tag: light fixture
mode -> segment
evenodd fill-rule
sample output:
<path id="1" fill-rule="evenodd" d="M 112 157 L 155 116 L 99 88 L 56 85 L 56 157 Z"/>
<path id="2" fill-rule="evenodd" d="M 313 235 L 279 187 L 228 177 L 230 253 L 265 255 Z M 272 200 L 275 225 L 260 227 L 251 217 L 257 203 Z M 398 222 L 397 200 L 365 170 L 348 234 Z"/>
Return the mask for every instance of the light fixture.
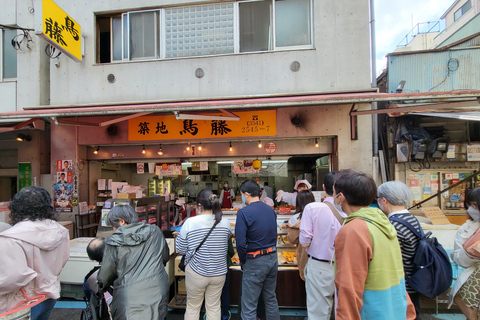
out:
<path id="1" fill-rule="evenodd" d="M 201 151 L 202 149 L 202 145 L 203 144 L 199 143 L 198 150 Z"/>
<path id="2" fill-rule="evenodd" d="M 143 147 L 142 154 L 146 154 L 145 144 L 144 146 L 143 144 Z"/>
<path id="3" fill-rule="evenodd" d="M 231 153 L 233 150 L 232 144 L 230 141 L 230 145 L 229 150 Z"/>
<path id="4" fill-rule="evenodd" d="M 158 155 L 163 155 L 163 153 L 161 145 L 159 147 L 158 153 L 157 151 Z"/>
<path id="5" fill-rule="evenodd" d="M 99 150 L 99 147 L 97 147 L 97 149 L 92 153 L 97 154 L 98 154 Z"/>
<path id="6" fill-rule="evenodd" d="M 186 151 L 190 151 L 190 143 L 188 143 L 186 150 Z"/>
<path id="7" fill-rule="evenodd" d="M 319 146 L 318 140 L 319 139 L 315 138 L 315 147 L 318 148 Z"/>
<path id="8" fill-rule="evenodd" d="M 26 135 L 21 133 L 19 133 L 16 138 L 17 141 L 31 141 L 31 139 L 32 139 L 30 135 Z"/>
<path id="9" fill-rule="evenodd" d="M 258 148 L 262 148 L 262 144 L 260 140 L 259 140 L 258 144 Z"/>

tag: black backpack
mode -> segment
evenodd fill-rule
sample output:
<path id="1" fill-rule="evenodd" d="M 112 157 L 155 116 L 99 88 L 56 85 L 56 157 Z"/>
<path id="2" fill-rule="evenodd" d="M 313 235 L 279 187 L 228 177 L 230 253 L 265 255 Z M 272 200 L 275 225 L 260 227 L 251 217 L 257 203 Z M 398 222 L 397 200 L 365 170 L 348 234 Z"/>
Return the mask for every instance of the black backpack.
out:
<path id="1" fill-rule="evenodd" d="M 447 290 L 452 285 L 452 269 L 449 257 L 443 247 L 438 241 L 436 237 L 431 237 L 432 232 L 427 232 L 425 235 L 421 227 L 419 232 L 408 222 L 400 218 L 393 216 L 388 219 L 398 222 L 402 224 L 414 233 L 420 240 L 414 258 L 414 267 L 412 276 L 406 279 L 407 282 L 413 289 L 429 298 L 434 298 Z"/>

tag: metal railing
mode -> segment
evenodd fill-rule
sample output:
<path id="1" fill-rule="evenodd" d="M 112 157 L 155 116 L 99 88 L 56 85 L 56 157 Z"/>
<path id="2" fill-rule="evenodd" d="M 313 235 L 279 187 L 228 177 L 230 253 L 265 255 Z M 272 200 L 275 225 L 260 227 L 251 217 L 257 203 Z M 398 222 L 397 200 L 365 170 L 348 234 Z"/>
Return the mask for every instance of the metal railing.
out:
<path id="1" fill-rule="evenodd" d="M 418 34 L 435 33 L 435 32 L 439 33 L 443 29 L 441 24 L 441 20 L 437 21 L 433 21 L 418 23 L 400 42 L 397 46 L 398 47 L 403 47 L 407 46 L 409 42 L 413 40 Z"/>

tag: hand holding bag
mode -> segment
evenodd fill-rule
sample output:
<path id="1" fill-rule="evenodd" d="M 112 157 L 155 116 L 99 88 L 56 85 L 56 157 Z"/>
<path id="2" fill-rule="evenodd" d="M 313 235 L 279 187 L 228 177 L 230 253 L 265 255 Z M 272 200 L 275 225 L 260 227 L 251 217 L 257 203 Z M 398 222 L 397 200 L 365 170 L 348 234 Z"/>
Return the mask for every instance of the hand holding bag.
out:
<path id="1" fill-rule="evenodd" d="M 203 244 L 211 233 L 215 227 L 218 223 L 216 221 L 209 231 L 197 248 L 196 247 L 195 251 L 190 259 L 192 259 L 195 254 Z M 185 261 L 185 255 L 183 255 L 180 262 L 178 266 L 181 271 L 185 272 L 186 265 Z"/>

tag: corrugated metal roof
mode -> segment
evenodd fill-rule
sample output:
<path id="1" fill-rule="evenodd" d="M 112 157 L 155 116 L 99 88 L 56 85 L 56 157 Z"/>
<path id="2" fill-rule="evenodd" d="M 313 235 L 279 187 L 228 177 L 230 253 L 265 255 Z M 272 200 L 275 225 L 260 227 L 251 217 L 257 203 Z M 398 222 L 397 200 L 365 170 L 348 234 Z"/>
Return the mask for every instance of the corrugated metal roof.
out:
<path id="1" fill-rule="evenodd" d="M 453 90 L 476 90 L 480 89 L 480 47 L 474 48 L 464 48 L 452 49 L 444 51 L 428 51 L 414 54 L 394 55 L 388 57 L 388 91 L 391 93 L 395 92 L 400 81 L 406 81 L 402 92 L 441 92 Z M 473 37 L 470 41 L 474 41 Z"/>

